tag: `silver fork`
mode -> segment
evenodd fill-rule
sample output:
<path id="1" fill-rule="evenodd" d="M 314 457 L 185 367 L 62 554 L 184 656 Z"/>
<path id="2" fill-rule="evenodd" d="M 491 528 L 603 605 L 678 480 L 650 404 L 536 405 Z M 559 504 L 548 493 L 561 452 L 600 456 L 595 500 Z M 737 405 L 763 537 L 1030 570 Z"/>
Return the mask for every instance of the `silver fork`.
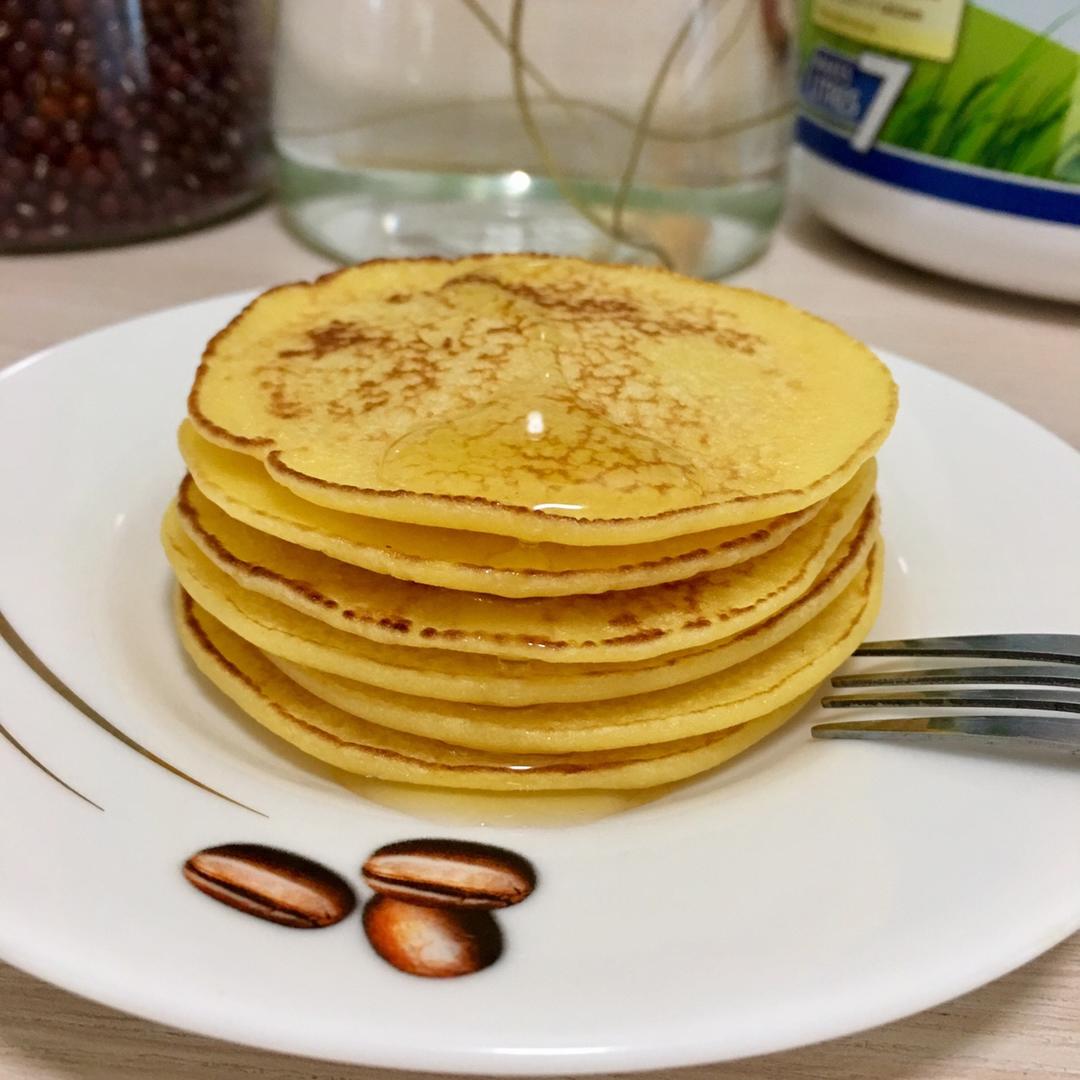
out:
<path id="1" fill-rule="evenodd" d="M 1010 664 L 985 664 L 845 674 L 831 679 L 835 688 L 870 688 L 868 692 L 826 696 L 821 705 L 831 708 L 881 707 L 978 710 L 958 715 L 928 715 L 881 720 L 832 722 L 815 725 L 810 732 L 816 738 L 949 741 L 961 745 L 982 745 L 1042 748 L 1080 755 L 1080 635 L 1050 634 L 1011 634 L 909 639 L 863 643 L 856 656 L 960 657 L 971 660 L 1010 660 Z M 876 690 L 880 687 L 948 685 L 949 689 L 899 691 Z M 999 709 L 1024 711 L 988 712 Z"/>

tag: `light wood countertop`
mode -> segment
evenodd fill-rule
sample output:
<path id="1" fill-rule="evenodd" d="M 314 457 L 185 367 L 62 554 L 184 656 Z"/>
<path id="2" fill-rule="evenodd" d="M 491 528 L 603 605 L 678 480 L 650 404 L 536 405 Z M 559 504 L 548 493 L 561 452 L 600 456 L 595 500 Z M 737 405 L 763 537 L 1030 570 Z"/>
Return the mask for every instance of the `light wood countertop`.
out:
<path id="1" fill-rule="evenodd" d="M 953 375 L 1025 413 L 1080 448 L 1080 316 L 1075 309 L 966 286 L 901 266 L 861 249 L 823 228 L 795 207 L 766 256 L 733 280 L 774 293 L 841 325 L 856 336 Z M 1000 1080 L 1080 1077 L 1080 934 L 1015 973 L 952 1003 L 866 1033 L 809 1048 L 737 1063 L 646 1075 L 699 1080 Z M 0 259 L 0 366 L 76 334 L 151 310 L 231 291 L 308 277 L 331 266 L 285 233 L 269 208 L 240 219 L 183 237 L 126 248 L 71 254 Z M 238 1047 L 135 1019 L 66 993 L 0 963 L 0 1077 L 33 1080 L 113 1080 L 243 1077 L 262 1080 L 360 1080 L 404 1074 L 328 1064 Z"/>

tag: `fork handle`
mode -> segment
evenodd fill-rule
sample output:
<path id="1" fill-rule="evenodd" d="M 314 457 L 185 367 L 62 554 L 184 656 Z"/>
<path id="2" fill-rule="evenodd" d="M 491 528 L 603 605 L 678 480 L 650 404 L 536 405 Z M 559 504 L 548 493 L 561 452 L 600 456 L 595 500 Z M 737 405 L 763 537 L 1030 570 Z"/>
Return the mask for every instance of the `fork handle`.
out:
<path id="1" fill-rule="evenodd" d="M 899 656 L 915 655 L 930 656 L 974 656 L 1009 659 L 1023 659 L 1080 664 L 1080 635 L 1060 634 L 989 634 L 985 635 L 950 636 L 866 642 L 856 651 L 856 655 Z"/>

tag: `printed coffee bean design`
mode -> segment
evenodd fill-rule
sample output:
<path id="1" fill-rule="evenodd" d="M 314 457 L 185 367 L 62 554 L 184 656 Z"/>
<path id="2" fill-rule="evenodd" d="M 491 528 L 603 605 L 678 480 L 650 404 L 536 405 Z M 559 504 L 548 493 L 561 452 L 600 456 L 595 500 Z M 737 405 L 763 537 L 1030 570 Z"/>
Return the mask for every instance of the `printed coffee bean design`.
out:
<path id="1" fill-rule="evenodd" d="M 412 975 L 435 978 L 454 977 L 473 973 L 493 964 L 503 952 L 502 936 L 494 917 L 489 911 L 426 906 L 405 902 L 389 896 L 375 896 L 363 909 L 363 926 L 369 941 L 379 956 L 398 969 Z"/>
<path id="2" fill-rule="evenodd" d="M 348 916 L 356 906 L 355 892 L 343 878 L 320 864 L 296 854 L 256 844 L 234 843 L 204 849 L 189 858 L 183 868 L 185 878 L 206 895 L 247 914 L 292 928 L 319 928 L 334 925 Z"/>
<path id="3" fill-rule="evenodd" d="M 535 870 L 525 858 L 505 849 L 463 841 L 424 839 L 388 844 L 372 854 L 361 869 L 364 879 L 377 895 L 365 905 L 363 926 L 373 948 L 383 959 L 405 973 L 426 977 L 453 977 L 474 973 L 493 964 L 501 954 L 504 940 L 491 911 L 521 902 L 529 896 L 537 884 Z"/>
<path id="4" fill-rule="evenodd" d="M 375 893 L 363 910 L 362 923 L 369 942 L 380 957 L 402 972 L 431 979 L 469 975 L 492 965 L 503 954 L 503 936 L 492 912 L 524 901 L 536 887 L 536 872 L 529 860 L 514 852 L 484 844 L 444 839 L 416 839 L 389 844 L 376 850 L 362 866 L 362 877 Z M 356 908 L 356 894 L 346 881 L 328 868 L 297 854 L 257 844 L 233 843 L 203 849 L 190 857 L 183 866 L 184 877 L 204 894 L 243 913 L 293 928 L 320 928 L 340 923 Z"/>
<path id="5" fill-rule="evenodd" d="M 470 908 L 490 910 L 509 906 L 525 899 L 536 885 L 535 870 L 525 858 L 510 851 L 476 843 L 435 839 L 402 841 L 379 848 L 363 865 L 362 874 L 367 884 L 378 894 L 425 906 Z"/>

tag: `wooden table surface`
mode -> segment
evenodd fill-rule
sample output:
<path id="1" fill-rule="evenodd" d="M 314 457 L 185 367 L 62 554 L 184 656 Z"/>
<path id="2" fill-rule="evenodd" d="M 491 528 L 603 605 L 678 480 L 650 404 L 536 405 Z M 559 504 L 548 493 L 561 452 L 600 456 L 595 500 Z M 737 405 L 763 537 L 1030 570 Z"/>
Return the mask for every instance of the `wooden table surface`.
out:
<path id="1" fill-rule="evenodd" d="M 1076 309 L 957 284 L 887 261 L 830 233 L 795 207 L 767 255 L 735 278 L 817 312 L 861 338 L 939 369 L 1009 403 L 1080 448 L 1080 321 Z M 1019 971 L 965 997 L 909 1019 L 827 1044 L 742 1062 L 677 1071 L 681 1080 L 1004 1080 L 1080 1077 L 1080 933 Z M 0 365 L 94 327 L 148 311 L 225 292 L 309 277 L 330 265 L 284 232 L 271 208 L 182 238 L 98 252 L 0 259 Z M 328 1064 L 238 1047 L 138 1020 L 68 994 L 0 963 L 0 1077 L 40 1080 L 177 1080 L 182 1077 L 237 1077 L 276 1080 L 375 1080 L 386 1071 Z"/>

